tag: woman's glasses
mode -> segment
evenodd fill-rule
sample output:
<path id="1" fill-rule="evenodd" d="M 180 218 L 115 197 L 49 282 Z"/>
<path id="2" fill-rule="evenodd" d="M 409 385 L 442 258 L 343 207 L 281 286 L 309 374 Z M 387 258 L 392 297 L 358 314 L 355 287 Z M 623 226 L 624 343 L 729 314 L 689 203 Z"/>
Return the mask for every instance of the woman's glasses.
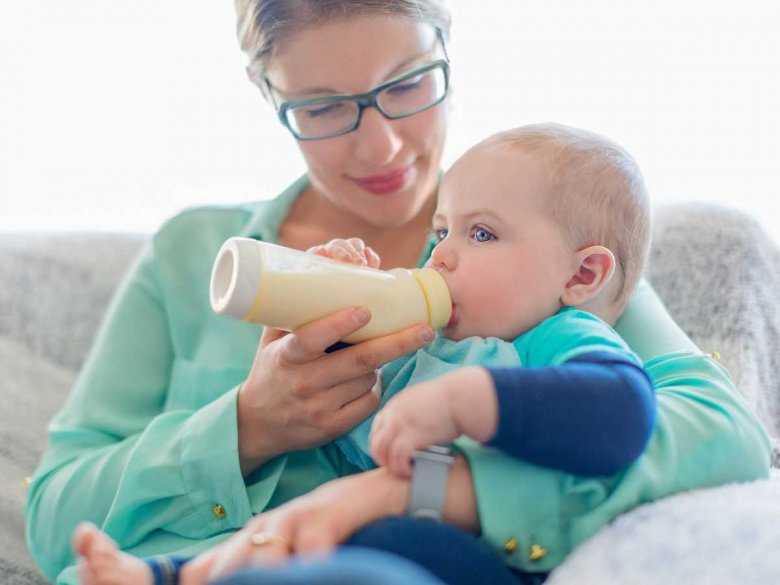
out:
<path id="1" fill-rule="evenodd" d="M 431 108 L 443 101 L 449 90 L 449 64 L 444 58 L 422 66 L 378 86 L 365 94 L 339 95 L 283 102 L 278 109 L 279 119 L 298 140 L 315 140 L 335 137 L 354 131 L 359 127 L 365 108 L 374 107 L 387 119 L 393 120 L 407 117 Z"/>

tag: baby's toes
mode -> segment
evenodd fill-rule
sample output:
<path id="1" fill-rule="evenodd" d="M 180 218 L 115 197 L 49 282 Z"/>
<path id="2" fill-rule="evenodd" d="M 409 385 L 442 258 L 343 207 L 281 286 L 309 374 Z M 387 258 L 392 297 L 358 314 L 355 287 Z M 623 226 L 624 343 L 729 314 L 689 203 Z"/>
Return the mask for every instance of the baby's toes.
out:
<path id="1" fill-rule="evenodd" d="M 82 558 L 79 561 L 77 567 L 77 572 L 79 583 L 81 585 L 99 585 L 92 571 L 88 562 Z"/>

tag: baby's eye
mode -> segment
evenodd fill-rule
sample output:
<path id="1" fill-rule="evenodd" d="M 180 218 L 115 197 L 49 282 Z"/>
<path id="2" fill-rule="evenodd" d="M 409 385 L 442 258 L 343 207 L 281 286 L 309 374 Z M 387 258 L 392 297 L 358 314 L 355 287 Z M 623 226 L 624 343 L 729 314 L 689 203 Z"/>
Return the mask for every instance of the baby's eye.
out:
<path id="1" fill-rule="evenodd" d="M 434 229 L 433 232 L 435 239 L 437 243 L 440 242 L 447 237 L 449 231 L 445 228 L 441 228 L 439 229 Z"/>
<path id="2" fill-rule="evenodd" d="M 472 236 L 476 242 L 485 242 L 496 239 L 495 235 L 485 228 L 476 226 L 472 230 Z"/>

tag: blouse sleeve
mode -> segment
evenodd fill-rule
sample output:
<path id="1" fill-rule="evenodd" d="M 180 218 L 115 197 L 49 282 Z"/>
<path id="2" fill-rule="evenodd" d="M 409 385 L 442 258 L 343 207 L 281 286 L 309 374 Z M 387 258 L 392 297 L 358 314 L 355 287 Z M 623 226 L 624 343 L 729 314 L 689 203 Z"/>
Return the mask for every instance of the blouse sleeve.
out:
<path id="1" fill-rule="evenodd" d="M 81 521 L 92 521 L 112 536 L 123 549 L 137 544 L 153 531 L 162 530 L 195 539 L 242 526 L 252 514 L 237 455 L 236 386 L 200 409 L 165 409 L 174 354 L 164 300 L 159 283 L 154 242 L 145 251 L 115 297 L 94 346 L 64 407 L 49 425 L 49 444 L 29 489 L 26 513 L 28 550 L 50 580 L 73 560 L 69 541 L 74 528 Z M 285 462 L 283 456 L 264 465 L 260 486 L 270 498 Z"/>
<path id="2" fill-rule="evenodd" d="M 615 329 L 631 348 L 645 362 L 654 357 L 673 352 L 686 351 L 699 353 L 699 349 L 694 343 L 682 330 L 672 318 L 654 290 L 646 280 L 641 279 L 623 314 L 615 325 Z"/>

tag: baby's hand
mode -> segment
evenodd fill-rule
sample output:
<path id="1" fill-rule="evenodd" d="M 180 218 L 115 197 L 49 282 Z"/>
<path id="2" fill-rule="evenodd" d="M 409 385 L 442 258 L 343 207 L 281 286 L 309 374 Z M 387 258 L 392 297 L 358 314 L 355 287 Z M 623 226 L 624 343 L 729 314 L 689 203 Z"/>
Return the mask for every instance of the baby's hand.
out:
<path id="1" fill-rule="evenodd" d="M 451 442 L 461 434 L 454 418 L 445 378 L 434 380 L 414 385 L 393 397 L 376 417 L 373 423 L 370 438 L 371 455 L 379 465 L 388 467 L 393 474 L 403 477 L 411 477 L 411 459 L 414 450 L 425 448 L 435 444 L 446 444 Z"/>
<path id="2" fill-rule="evenodd" d="M 308 253 L 312 253 L 343 262 L 374 268 L 379 268 L 381 261 L 378 255 L 373 249 L 366 245 L 362 239 L 358 238 L 351 238 L 347 239 L 334 239 L 324 244 L 312 247 L 307 250 Z"/>

